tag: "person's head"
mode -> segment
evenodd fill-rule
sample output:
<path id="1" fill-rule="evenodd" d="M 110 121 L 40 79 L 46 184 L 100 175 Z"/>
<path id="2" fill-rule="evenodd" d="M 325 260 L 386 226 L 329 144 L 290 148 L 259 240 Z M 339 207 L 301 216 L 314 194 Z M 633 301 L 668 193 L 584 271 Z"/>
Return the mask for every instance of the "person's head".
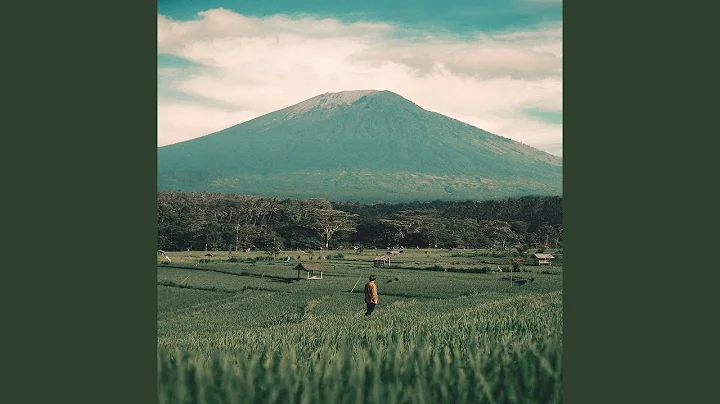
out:
<path id="1" fill-rule="evenodd" d="M 376 275 L 372 274 L 374 275 L 370 275 L 369 280 L 371 281 L 375 281 L 376 279 Z"/>

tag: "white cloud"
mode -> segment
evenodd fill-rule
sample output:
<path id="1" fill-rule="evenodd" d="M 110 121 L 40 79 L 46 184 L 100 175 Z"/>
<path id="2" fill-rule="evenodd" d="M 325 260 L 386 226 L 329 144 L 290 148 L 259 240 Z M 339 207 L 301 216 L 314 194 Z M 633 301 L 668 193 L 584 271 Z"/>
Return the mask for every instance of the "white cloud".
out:
<path id="1" fill-rule="evenodd" d="M 533 30 L 479 35 L 469 39 L 446 36 L 402 36 L 399 28 L 383 23 L 361 23 L 347 24 L 336 20 L 275 16 L 264 18 L 247 17 L 223 8 L 199 13 L 201 19 L 183 22 L 158 15 L 158 51 L 187 59 L 195 63 L 192 68 L 179 73 L 179 68 L 159 69 L 161 79 L 158 118 L 158 145 L 164 145 L 211 133 L 266 113 L 286 107 L 325 92 L 364 89 L 391 90 L 429 110 L 447 115 L 497 134 L 549 151 L 544 145 L 562 143 L 562 125 L 546 123 L 528 115 L 526 108 L 562 111 L 562 25 L 558 24 Z M 197 101 L 185 100 L 181 103 L 162 96 L 165 92 L 180 92 Z"/>
<path id="2" fill-rule="evenodd" d="M 194 104 L 170 100 L 160 99 L 158 105 L 158 134 L 163 132 L 164 136 L 158 136 L 158 146 L 162 146 L 188 140 L 218 131 L 258 116 L 254 111 L 230 111 L 219 108 L 208 107 L 200 104 Z"/>

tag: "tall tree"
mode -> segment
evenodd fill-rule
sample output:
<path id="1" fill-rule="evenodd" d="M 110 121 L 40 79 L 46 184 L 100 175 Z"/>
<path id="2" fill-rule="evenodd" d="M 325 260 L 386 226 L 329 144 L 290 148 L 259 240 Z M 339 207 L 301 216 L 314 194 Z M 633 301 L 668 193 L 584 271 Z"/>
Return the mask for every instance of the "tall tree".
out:
<path id="1" fill-rule="evenodd" d="M 402 246 L 407 245 L 406 238 L 409 233 L 416 231 L 417 221 L 417 216 L 418 212 L 409 210 L 405 210 L 391 215 L 390 219 L 380 219 L 380 221 L 393 227 L 400 236 Z"/>
<path id="2" fill-rule="evenodd" d="M 417 230 L 425 235 L 429 248 L 437 247 L 439 237 L 445 227 L 443 222 L 438 216 L 436 210 L 428 210 L 424 211 L 416 210 L 413 213 L 417 224 L 416 225 Z"/>
<path id="3" fill-rule="evenodd" d="M 350 232 L 355 232 L 356 228 L 355 218 L 359 215 L 329 208 L 314 208 L 308 212 L 307 219 L 307 226 L 314 230 L 321 236 L 321 241 L 324 243 L 326 250 L 329 246 L 329 242 L 336 233 L 341 231 Z"/>

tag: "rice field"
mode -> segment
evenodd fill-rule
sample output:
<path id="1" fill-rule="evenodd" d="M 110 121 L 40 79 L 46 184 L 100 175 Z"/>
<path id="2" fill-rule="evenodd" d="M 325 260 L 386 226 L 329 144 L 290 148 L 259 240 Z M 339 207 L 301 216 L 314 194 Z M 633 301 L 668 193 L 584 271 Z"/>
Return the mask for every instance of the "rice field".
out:
<path id="1" fill-rule="evenodd" d="M 308 253 L 288 252 L 272 257 L 262 252 L 219 252 L 207 260 L 202 252 L 171 252 L 167 264 L 158 257 L 158 402 L 162 403 L 562 403 L 562 275 L 562 265 L 537 267 L 523 265 L 512 275 L 527 280 L 523 284 L 510 281 L 508 270 L 496 271 L 497 267 L 511 269 L 509 259 L 484 255 L 485 251 L 432 251 L 418 250 L 396 257 L 390 268 L 373 268 L 371 259 L 385 251 Z M 378 276 L 379 304 L 371 317 L 365 317 L 362 289 L 370 273 Z M 297 263 L 321 262 L 326 269 L 321 280 L 297 279 Z M 490 266 L 489 272 L 462 272 Z M 430 270 L 437 265 L 451 270 Z"/>

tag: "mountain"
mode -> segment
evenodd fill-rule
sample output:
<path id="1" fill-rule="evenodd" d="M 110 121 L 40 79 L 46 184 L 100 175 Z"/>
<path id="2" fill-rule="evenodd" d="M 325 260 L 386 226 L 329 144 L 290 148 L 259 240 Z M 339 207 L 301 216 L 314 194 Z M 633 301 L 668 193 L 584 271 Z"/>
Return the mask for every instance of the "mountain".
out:
<path id="1" fill-rule="evenodd" d="M 562 159 L 518 142 L 491 133 L 440 114 L 428 111 L 390 91 L 362 90 L 323 94 L 291 106 L 205 136 L 158 148 L 158 190 L 203 191 L 294 198 L 324 198 L 335 201 L 394 202 L 441 200 L 481 200 L 536 195 L 562 195 Z"/>

